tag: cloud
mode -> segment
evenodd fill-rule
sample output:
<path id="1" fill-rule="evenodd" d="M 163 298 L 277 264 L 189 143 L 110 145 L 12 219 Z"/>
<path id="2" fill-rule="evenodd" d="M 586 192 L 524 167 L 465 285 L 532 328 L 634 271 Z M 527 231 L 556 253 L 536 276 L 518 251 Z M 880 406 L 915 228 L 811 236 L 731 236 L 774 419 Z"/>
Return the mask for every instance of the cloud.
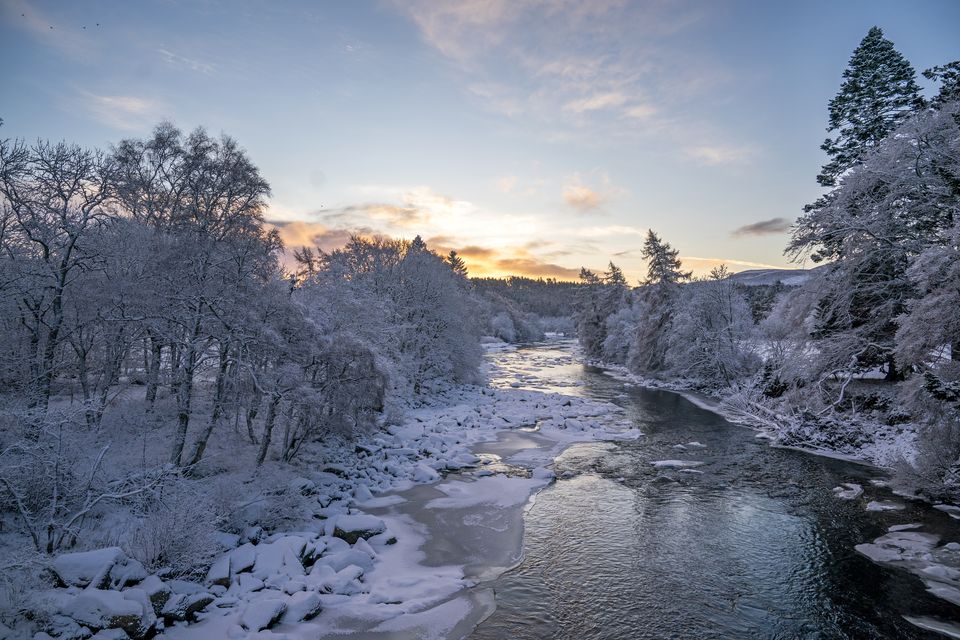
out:
<path id="1" fill-rule="evenodd" d="M 370 236 L 375 234 L 371 228 L 331 228 L 319 223 L 300 221 L 293 221 L 271 220 L 267 224 L 276 229 L 289 254 L 292 249 L 308 246 L 317 247 L 328 252 L 341 247 L 347 243 L 352 235 Z"/>
<path id="2" fill-rule="evenodd" d="M 654 106 L 647 104 L 637 104 L 624 109 L 623 115 L 629 118 L 641 120 L 649 119 L 658 113 L 658 111 Z"/>
<path id="3" fill-rule="evenodd" d="M 781 217 L 778 217 L 767 220 L 760 221 L 742 226 L 732 231 L 731 235 L 735 237 L 740 236 L 754 236 L 775 235 L 787 232 L 791 228 L 791 223 L 788 219 Z"/>
<path id="4" fill-rule="evenodd" d="M 623 105 L 628 100 L 625 96 L 618 92 L 609 92 L 594 95 L 571 101 L 564 105 L 564 109 L 577 114 L 592 111 L 609 109 Z"/>
<path id="5" fill-rule="evenodd" d="M 496 185 L 498 190 L 504 193 L 511 193 L 516 187 L 519 181 L 518 177 L 510 175 L 512 176 L 504 176 L 497 180 Z"/>
<path id="6" fill-rule="evenodd" d="M 81 99 L 88 112 L 99 121 L 114 128 L 124 130 L 138 130 L 150 126 L 161 119 L 161 104 L 151 99 L 134 96 L 118 95 L 99 95 L 87 92 L 81 92 Z"/>
<path id="7" fill-rule="evenodd" d="M 216 71 L 217 65 L 183 56 L 162 48 L 155 50 L 164 60 L 167 64 L 188 69 L 192 71 L 206 75 L 211 75 Z"/>
<path id="8" fill-rule="evenodd" d="M 548 142 L 582 139 L 592 144 L 606 144 L 658 137 L 672 152 L 682 156 L 685 148 L 695 148 L 703 139 L 722 138 L 719 126 L 702 115 L 704 104 L 727 97 L 718 92 L 733 86 L 734 75 L 720 66 L 720 62 L 689 45 L 694 30 L 708 23 L 704 18 L 717 10 L 712 4 L 689 0 L 638 2 L 623 0 L 593 0 L 584 3 L 561 0 L 390 0 L 390 5 L 414 24 L 423 42 L 447 58 L 460 75 L 465 88 L 489 110 L 517 122 L 527 134 Z M 700 160 L 715 163 L 729 161 L 729 155 L 697 151 Z"/>
<path id="9" fill-rule="evenodd" d="M 561 194 L 567 205 L 582 213 L 593 211 L 598 209 L 605 203 L 627 193 L 622 189 L 613 185 L 608 175 L 602 172 L 594 171 L 587 175 L 586 180 L 580 173 L 576 173 L 568 179 L 567 184 L 563 186 Z M 589 186 L 584 183 L 588 180 L 592 182 L 597 186 Z"/>
<path id="10" fill-rule="evenodd" d="M 686 152 L 687 156 L 704 164 L 713 166 L 722 165 L 739 164 L 749 159 L 753 154 L 752 150 L 748 148 L 741 148 L 703 145 L 703 146 L 687 147 Z"/>
<path id="11" fill-rule="evenodd" d="M 587 212 L 598 208 L 604 201 L 603 196 L 590 188 L 582 185 L 568 185 L 563 188 L 562 196 L 565 202 L 572 207 L 582 212 Z"/>
<path id="12" fill-rule="evenodd" d="M 580 268 L 570 268 L 529 258 L 517 257 L 519 258 L 504 258 L 497 260 L 495 264 L 499 271 L 498 275 L 519 275 L 531 277 L 547 277 L 568 280 L 576 280 L 579 276 Z"/>

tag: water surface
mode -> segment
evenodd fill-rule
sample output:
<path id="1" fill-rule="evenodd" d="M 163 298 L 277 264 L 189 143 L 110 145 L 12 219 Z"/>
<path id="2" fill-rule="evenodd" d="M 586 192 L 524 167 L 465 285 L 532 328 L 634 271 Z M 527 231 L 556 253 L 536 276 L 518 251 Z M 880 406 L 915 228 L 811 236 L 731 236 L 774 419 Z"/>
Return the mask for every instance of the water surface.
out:
<path id="1" fill-rule="evenodd" d="M 526 638 L 941 638 L 907 623 L 903 614 L 960 621 L 957 607 L 928 594 L 919 579 L 905 572 L 879 566 L 854 551 L 854 545 L 873 540 L 895 524 L 918 522 L 947 541 L 960 539 L 956 522 L 921 503 L 905 501 L 869 483 L 883 474 L 870 467 L 767 446 L 750 430 L 732 424 L 673 393 L 626 386 L 597 369 L 578 365 L 563 348 L 547 345 L 496 356 L 509 370 L 495 381 L 615 401 L 647 436 L 635 442 L 575 444 L 557 459 L 556 471 L 574 474 L 540 493 L 525 518 L 524 562 L 492 583 L 497 610 L 469 636 L 474 639 Z M 853 501 L 837 499 L 831 490 L 842 482 L 862 483 L 866 494 Z M 902 512 L 865 512 L 866 502 L 878 499 L 904 501 Z M 702 462 L 693 472 L 655 468 L 650 462 L 670 459 Z M 697 440 L 703 447 L 686 445 Z"/>

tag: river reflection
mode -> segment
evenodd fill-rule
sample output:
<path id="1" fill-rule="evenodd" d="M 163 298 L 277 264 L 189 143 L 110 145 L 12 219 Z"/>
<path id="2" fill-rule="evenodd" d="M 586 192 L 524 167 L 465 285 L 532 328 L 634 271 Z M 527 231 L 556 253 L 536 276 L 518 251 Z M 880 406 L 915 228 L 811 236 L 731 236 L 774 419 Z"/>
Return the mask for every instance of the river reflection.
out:
<path id="1" fill-rule="evenodd" d="M 918 522 L 948 540 L 960 539 L 954 520 L 922 504 L 907 502 L 903 511 L 876 513 L 863 510 L 867 500 L 892 498 L 889 492 L 869 485 L 879 472 L 864 466 L 769 447 L 748 430 L 734 425 L 672 393 L 636 388 L 625 391 L 624 385 L 596 370 L 563 363 L 563 370 L 547 373 L 553 390 L 566 387 L 577 394 L 617 402 L 646 436 L 637 442 L 577 444 L 556 460 L 557 475 L 574 474 L 541 493 L 526 518 L 525 559 L 521 566 L 493 581 L 498 610 L 470 636 L 478 640 L 512 638 L 939 638 L 904 621 L 902 615 L 929 615 L 950 620 L 960 619 L 957 608 L 926 593 L 920 580 L 906 573 L 880 567 L 854 551 L 854 545 L 874 539 L 895 524 Z M 837 499 L 831 490 L 844 481 L 864 484 L 866 495 L 851 501 Z M 703 463 L 689 468 L 656 468 L 652 461 L 675 460 Z"/>

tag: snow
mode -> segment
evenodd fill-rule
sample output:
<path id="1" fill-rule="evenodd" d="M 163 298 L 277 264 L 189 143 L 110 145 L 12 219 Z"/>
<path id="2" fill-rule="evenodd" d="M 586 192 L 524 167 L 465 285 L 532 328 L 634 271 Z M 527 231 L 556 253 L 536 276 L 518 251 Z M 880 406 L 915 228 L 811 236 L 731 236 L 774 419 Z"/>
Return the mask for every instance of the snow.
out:
<path id="1" fill-rule="evenodd" d="M 934 508 L 947 513 L 951 517 L 955 519 L 960 519 L 960 507 L 954 505 L 944 504 L 935 504 Z"/>
<path id="2" fill-rule="evenodd" d="M 835 487 L 833 491 L 836 496 L 841 499 L 851 500 L 857 498 L 864 493 L 862 485 L 854 483 L 843 483 L 842 486 Z"/>
<path id="3" fill-rule="evenodd" d="M 694 467 L 702 465 L 704 463 L 697 461 L 679 460 L 672 459 L 668 460 L 663 460 L 650 462 L 655 468 L 679 468 Z"/>
<path id="4" fill-rule="evenodd" d="M 916 626 L 920 628 L 936 632 L 950 638 L 960 639 L 960 625 L 952 622 L 940 620 L 931 617 L 923 616 L 906 616 L 905 614 L 904 619 Z"/>
<path id="5" fill-rule="evenodd" d="M 870 501 L 865 507 L 867 511 L 886 511 L 901 510 L 905 508 L 903 504 L 890 501 Z"/>
<path id="6" fill-rule="evenodd" d="M 462 509 L 484 505 L 491 505 L 500 508 L 505 508 L 524 504 L 533 490 L 546 485 L 549 480 L 545 478 L 529 478 L 513 477 L 502 474 L 482 477 L 472 481 L 452 481 L 436 487 L 449 497 L 437 498 L 427 503 L 426 507 L 430 509 Z"/>

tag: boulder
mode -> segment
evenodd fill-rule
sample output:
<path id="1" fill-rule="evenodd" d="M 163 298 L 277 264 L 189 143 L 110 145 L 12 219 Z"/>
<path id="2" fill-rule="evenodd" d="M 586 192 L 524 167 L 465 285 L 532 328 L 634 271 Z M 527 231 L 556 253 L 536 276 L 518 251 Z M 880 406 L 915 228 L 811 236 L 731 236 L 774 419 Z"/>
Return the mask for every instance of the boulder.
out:
<path id="1" fill-rule="evenodd" d="M 51 568 L 61 583 L 66 586 L 74 586 L 84 588 L 91 585 L 97 589 L 106 586 L 109 581 L 111 568 L 120 560 L 127 558 L 119 547 L 110 547 L 91 551 L 61 554 L 53 560 Z"/>
<path id="2" fill-rule="evenodd" d="M 125 556 L 118 558 L 109 571 L 109 581 L 112 588 L 119 589 L 138 584 L 148 577 L 149 573 L 139 561 Z"/>
<path id="3" fill-rule="evenodd" d="M 138 585 L 139 589 L 143 590 L 146 594 L 156 614 L 159 615 L 167 601 L 169 600 L 172 594 L 172 588 L 156 576 L 149 576 Z"/>
<path id="4" fill-rule="evenodd" d="M 278 599 L 264 599 L 251 602 L 240 617 L 240 624 L 246 629 L 254 632 L 269 628 L 277 622 L 286 610 L 287 604 L 284 600 Z"/>
<path id="5" fill-rule="evenodd" d="M 231 583 L 231 558 L 230 554 L 224 554 L 213 563 L 207 573 L 206 578 L 206 584 L 211 585 L 220 585 L 228 588 Z"/>
<path id="6" fill-rule="evenodd" d="M 251 543 L 246 543 L 236 548 L 229 552 L 231 573 L 238 574 L 252 569 L 256 561 L 257 553 L 256 547 Z"/>
<path id="7" fill-rule="evenodd" d="M 195 618 L 195 614 L 208 606 L 215 599 L 212 594 L 205 592 L 190 593 L 192 594 L 174 593 L 164 606 L 161 611 L 162 616 L 168 621 L 191 621 Z"/>
<path id="8" fill-rule="evenodd" d="M 333 535 L 344 540 L 349 544 L 353 544 L 360 538 L 367 539 L 375 535 L 382 533 L 386 530 L 386 525 L 381 519 L 368 515 L 341 515 L 336 518 L 334 531 Z"/>
<path id="9" fill-rule="evenodd" d="M 291 577 L 305 575 L 305 571 L 301 560 L 307 543 L 305 538 L 298 536 L 282 536 L 270 543 L 262 543 L 258 545 L 256 559 L 253 569 L 253 575 L 260 579 L 265 580 L 271 576 L 278 574 Z"/>
<path id="10" fill-rule="evenodd" d="M 322 610 L 321 598 L 318 594 L 313 592 L 302 591 L 292 594 L 286 601 L 286 610 L 282 617 L 282 622 L 286 624 L 291 624 L 309 620 L 320 614 Z"/>
<path id="11" fill-rule="evenodd" d="M 127 598 L 127 592 L 120 592 L 88 588 L 76 596 L 64 609 L 64 613 L 81 624 L 95 630 L 110 629 L 122 629 L 132 638 L 141 638 L 147 636 L 157 619 L 153 610 L 134 594 Z"/>

